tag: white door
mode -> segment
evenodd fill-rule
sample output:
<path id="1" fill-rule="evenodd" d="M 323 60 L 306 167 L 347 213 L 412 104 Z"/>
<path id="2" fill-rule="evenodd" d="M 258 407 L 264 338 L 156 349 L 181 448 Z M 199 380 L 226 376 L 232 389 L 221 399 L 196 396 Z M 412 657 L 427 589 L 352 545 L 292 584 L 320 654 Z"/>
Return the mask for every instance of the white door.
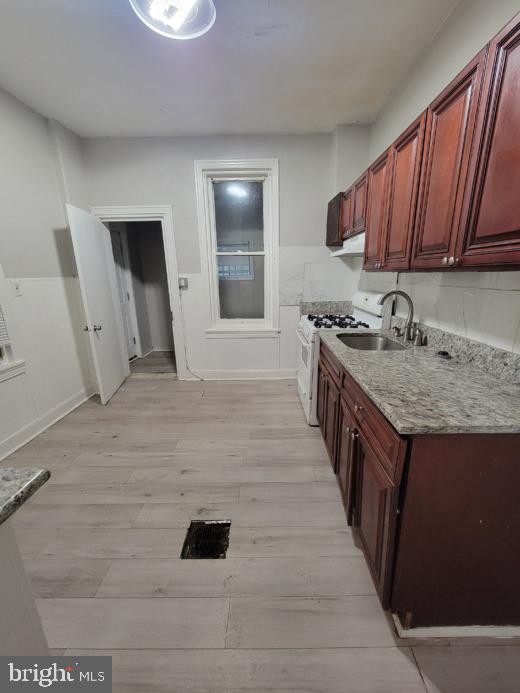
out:
<path id="1" fill-rule="evenodd" d="M 130 292 L 127 283 L 126 264 L 123 249 L 121 231 L 110 230 L 117 284 L 119 301 L 121 310 L 125 340 L 129 359 L 137 357 L 136 337 L 134 331 L 130 303 Z"/>
<path id="2" fill-rule="evenodd" d="M 110 232 L 99 220 L 88 213 L 71 205 L 67 205 L 67 212 L 85 312 L 100 396 L 102 403 L 106 404 L 128 376 L 130 372 L 126 352 L 122 319 L 118 304 L 116 277 L 111 247 Z"/>

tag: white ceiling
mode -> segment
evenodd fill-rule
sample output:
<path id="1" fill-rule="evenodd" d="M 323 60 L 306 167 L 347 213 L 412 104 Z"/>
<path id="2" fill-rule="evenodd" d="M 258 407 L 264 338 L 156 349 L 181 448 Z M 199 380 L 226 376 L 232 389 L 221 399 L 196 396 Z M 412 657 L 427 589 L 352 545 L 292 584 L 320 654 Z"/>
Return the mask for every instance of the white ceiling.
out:
<path id="1" fill-rule="evenodd" d="M 174 41 L 154 33 L 137 19 L 127 0 L 18 0 L 3 3 L 0 18 L 0 85 L 42 114 L 56 119 L 82 136 L 190 135 L 330 132 L 339 123 L 370 122 L 456 4 L 458 0 L 215 0 L 218 18 L 211 32 L 194 41 Z"/>

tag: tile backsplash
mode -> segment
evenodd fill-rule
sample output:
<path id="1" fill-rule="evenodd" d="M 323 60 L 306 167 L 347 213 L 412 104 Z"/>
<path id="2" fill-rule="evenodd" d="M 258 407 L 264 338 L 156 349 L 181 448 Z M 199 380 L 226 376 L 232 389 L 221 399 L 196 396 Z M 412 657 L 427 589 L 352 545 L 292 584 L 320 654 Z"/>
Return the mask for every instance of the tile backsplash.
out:
<path id="1" fill-rule="evenodd" d="M 364 289 L 385 291 L 394 288 L 398 288 L 408 293 L 413 300 L 416 320 L 432 327 L 505 350 L 520 353 L 520 271 L 506 272 L 451 272 L 389 273 L 362 273 L 360 284 Z M 399 300 L 397 315 L 406 316 L 406 304 Z"/>
<path id="2" fill-rule="evenodd" d="M 358 285 L 362 262 L 362 258 L 337 258 L 331 257 L 329 248 L 323 246 L 294 246 L 280 248 L 280 306 L 299 305 L 301 301 L 307 302 L 351 300 Z"/>

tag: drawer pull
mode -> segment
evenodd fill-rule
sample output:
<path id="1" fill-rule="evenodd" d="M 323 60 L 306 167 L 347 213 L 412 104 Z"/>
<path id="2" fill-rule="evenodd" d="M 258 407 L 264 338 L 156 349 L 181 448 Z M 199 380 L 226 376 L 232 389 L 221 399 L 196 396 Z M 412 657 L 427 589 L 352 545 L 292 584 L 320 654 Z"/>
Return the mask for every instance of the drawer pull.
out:
<path id="1" fill-rule="evenodd" d="M 359 405 L 356 404 L 354 407 L 356 412 L 360 412 L 363 411 L 363 406 Z"/>

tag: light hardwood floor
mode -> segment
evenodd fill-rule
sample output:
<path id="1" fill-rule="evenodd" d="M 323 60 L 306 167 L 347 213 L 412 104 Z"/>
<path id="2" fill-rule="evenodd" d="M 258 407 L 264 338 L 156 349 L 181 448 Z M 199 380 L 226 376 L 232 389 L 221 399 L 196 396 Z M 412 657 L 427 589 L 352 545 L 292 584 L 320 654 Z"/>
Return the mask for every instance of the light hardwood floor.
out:
<path id="1" fill-rule="evenodd" d="M 144 358 L 137 358 L 130 363 L 130 367 L 132 374 L 146 375 L 161 374 L 165 374 L 176 375 L 176 370 L 175 355 L 173 351 L 168 352 L 157 352 L 153 351 Z"/>
<path id="2" fill-rule="evenodd" d="M 88 402 L 5 461 L 7 465 L 48 467 L 53 477 L 12 519 L 33 584 L 50 647 L 71 654 L 109 654 L 113 656 L 115 693 L 273 693 L 287 691 L 303 693 L 518 693 L 520 649 L 509 644 L 460 641 L 409 644 L 399 640 L 381 609 L 361 553 L 347 528 L 338 490 L 318 430 L 306 426 L 292 381 L 191 383 L 131 377 L 107 407 Z M 180 561 L 179 556 L 187 527 L 192 519 L 224 519 L 232 521 L 228 559 L 215 561 Z"/>

